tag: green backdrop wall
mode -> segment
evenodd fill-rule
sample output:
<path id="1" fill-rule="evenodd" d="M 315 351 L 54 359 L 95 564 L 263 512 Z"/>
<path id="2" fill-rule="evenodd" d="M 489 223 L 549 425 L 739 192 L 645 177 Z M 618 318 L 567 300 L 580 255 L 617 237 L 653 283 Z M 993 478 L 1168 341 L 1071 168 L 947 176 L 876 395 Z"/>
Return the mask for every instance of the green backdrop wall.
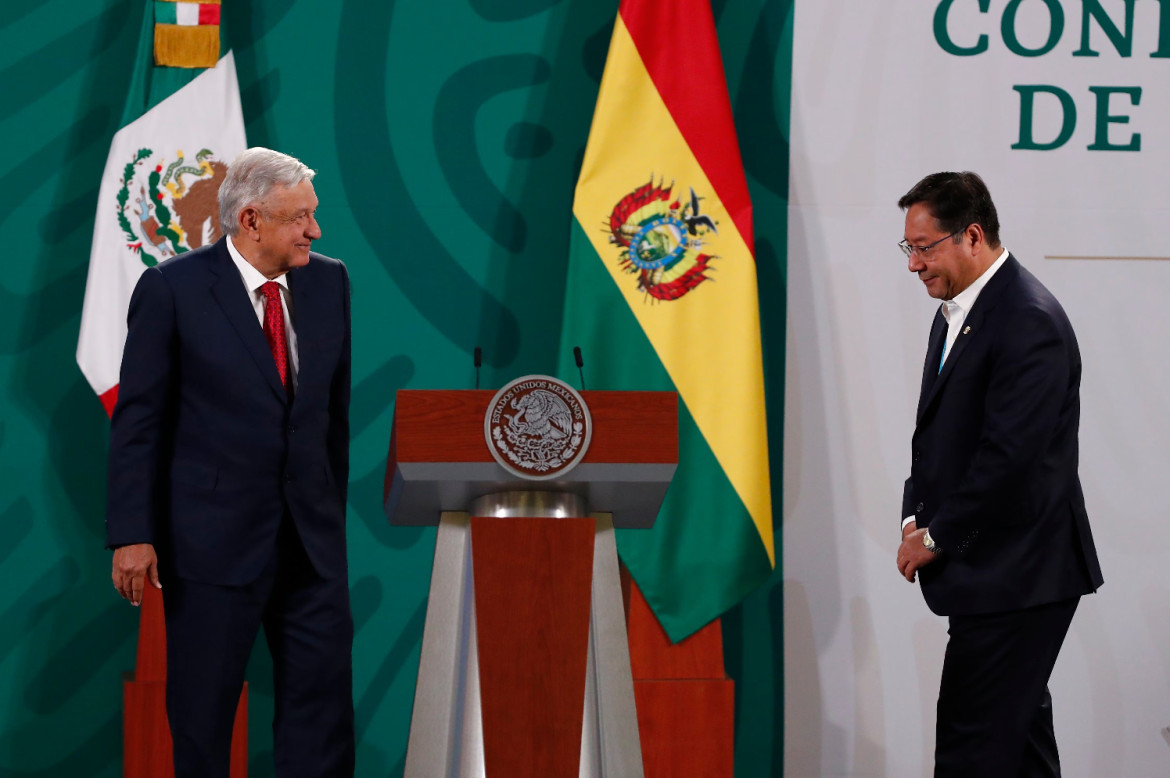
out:
<path id="1" fill-rule="evenodd" d="M 236 54 L 249 143 L 293 153 L 316 169 L 323 237 L 316 248 L 347 262 L 353 280 L 354 386 L 349 524 L 359 776 L 397 776 L 402 769 L 434 539 L 433 530 L 389 528 L 380 509 L 381 485 L 395 390 L 472 386 L 471 349 L 484 347 L 483 386 L 494 387 L 517 375 L 556 370 L 572 197 L 616 10 L 616 0 L 253 0 L 224 0 L 224 32 Z M 0 775 L 118 777 L 121 769 L 120 676 L 133 665 L 137 614 L 111 588 L 103 522 L 107 418 L 73 362 L 99 179 L 119 119 L 140 25 L 140 0 L 45 0 L 6 7 L 0 28 L 0 483 Z M 715 0 L 714 6 L 755 214 L 777 518 L 781 512 L 788 102 L 793 0 Z M 728 670 L 737 682 L 737 776 L 780 775 L 783 721 L 781 573 L 724 619 Z M 271 776 L 271 670 L 261 638 L 250 668 L 251 775 Z"/>

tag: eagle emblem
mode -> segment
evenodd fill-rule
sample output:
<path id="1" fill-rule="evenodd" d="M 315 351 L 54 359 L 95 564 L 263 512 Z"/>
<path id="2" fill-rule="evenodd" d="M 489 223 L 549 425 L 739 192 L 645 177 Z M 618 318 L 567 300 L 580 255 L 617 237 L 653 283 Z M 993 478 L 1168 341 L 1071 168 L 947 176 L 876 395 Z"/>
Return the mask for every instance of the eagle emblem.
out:
<path id="1" fill-rule="evenodd" d="M 621 199 L 610 214 L 608 225 L 609 242 L 620 249 L 619 262 L 622 270 L 637 277 L 638 290 L 657 300 L 670 301 L 683 297 L 709 278 L 710 262 L 717 257 L 704 252 L 705 235 L 718 233 L 716 222 L 700 208 L 703 198 L 689 187 L 689 196 L 680 200 L 673 195 L 674 183 L 665 186 L 649 181 Z"/>
<path id="2" fill-rule="evenodd" d="M 591 418 L 583 399 L 575 390 L 557 379 L 546 376 L 532 375 L 514 380 L 499 391 L 490 403 L 485 420 L 485 438 L 493 456 L 506 470 L 525 479 L 544 480 L 563 475 L 580 461 L 588 447 L 592 431 Z"/>
<path id="3" fill-rule="evenodd" d="M 150 149 L 143 148 L 125 165 L 117 198 L 117 219 L 128 246 L 149 267 L 163 260 L 216 241 L 222 236 L 218 210 L 218 190 L 227 172 L 227 165 L 215 159 L 211 150 L 202 149 L 189 161 L 180 149 L 170 162 Z"/>

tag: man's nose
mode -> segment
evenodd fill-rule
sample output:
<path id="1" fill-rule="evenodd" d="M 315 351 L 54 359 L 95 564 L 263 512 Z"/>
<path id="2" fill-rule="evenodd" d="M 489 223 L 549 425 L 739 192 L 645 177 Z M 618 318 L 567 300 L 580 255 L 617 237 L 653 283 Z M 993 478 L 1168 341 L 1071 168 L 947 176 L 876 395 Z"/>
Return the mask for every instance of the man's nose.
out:
<path id="1" fill-rule="evenodd" d="M 320 226 L 314 216 L 310 216 L 308 224 L 305 231 L 305 235 L 311 239 L 316 240 L 320 238 L 322 234 Z"/>
<path id="2" fill-rule="evenodd" d="M 908 257 L 908 269 L 910 272 L 917 273 L 926 268 L 925 265 L 917 251 L 911 251 Z"/>

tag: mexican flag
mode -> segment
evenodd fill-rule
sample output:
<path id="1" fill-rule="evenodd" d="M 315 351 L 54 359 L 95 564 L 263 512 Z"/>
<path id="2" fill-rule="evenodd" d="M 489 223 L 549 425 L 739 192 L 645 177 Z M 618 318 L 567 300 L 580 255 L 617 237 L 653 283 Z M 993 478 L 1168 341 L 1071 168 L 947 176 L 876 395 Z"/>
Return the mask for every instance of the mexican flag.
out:
<path id="1" fill-rule="evenodd" d="M 573 371 L 568 355 L 579 345 L 589 361 L 590 388 L 677 391 L 681 397 L 679 466 L 654 529 L 619 532 L 619 553 L 671 640 L 680 641 L 738 602 L 767 578 L 775 566 L 760 332 L 751 209 L 709 0 L 622 0 L 618 14 L 575 197 L 562 343 L 562 373 Z"/>
<path id="2" fill-rule="evenodd" d="M 109 414 L 116 401 L 129 298 L 140 275 L 148 266 L 219 239 L 222 233 L 218 216 L 217 190 L 231 160 L 247 147 L 234 60 L 230 51 L 220 58 L 219 2 L 188 3 L 147 0 L 144 4 L 144 20 L 120 131 L 114 135 L 100 187 L 77 352 L 78 365 Z"/>

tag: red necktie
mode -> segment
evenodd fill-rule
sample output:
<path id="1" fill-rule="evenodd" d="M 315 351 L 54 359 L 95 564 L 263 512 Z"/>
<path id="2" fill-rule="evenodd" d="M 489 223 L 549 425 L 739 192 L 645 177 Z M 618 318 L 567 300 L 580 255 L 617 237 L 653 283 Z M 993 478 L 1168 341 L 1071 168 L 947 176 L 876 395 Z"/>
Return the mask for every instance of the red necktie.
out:
<path id="1" fill-rule="evenodd" d="M 264 318 L 264 333 L 270 347 L 282 385 L 291 393 L 286 335 L 285 330 L 284 316 L 280 288 L 277 283 L 269 281 L 260 287 L 266 298 Z"/>

